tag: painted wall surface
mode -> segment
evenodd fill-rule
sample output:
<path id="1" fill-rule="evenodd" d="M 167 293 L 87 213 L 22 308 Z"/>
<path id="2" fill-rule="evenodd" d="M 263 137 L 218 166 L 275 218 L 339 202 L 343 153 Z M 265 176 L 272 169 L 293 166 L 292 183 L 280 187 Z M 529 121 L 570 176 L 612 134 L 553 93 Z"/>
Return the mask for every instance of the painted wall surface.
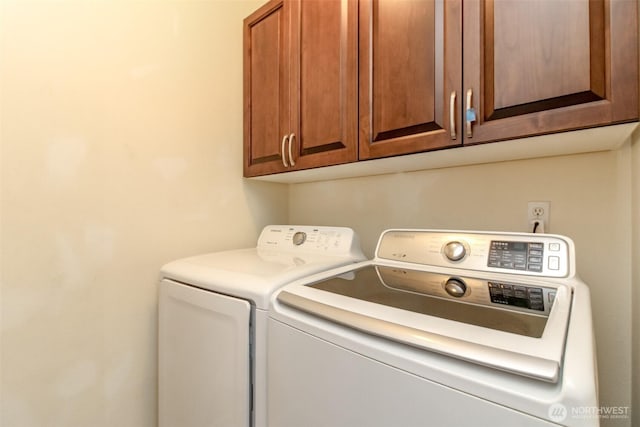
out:
<path id="1" fill-rule="evenodd" d="M 5 427 L 151 427 L 156 425 L 156 290 L 159 267 L 169 260 L 203 252 L 253 245 L 262 226 L 287 220 L 287 188 L 242 180 L 242 20 L 263 1 L 222 0 L 196 1 L 2 1 L 0 9 L 0 85 L 1 245 L 0 426 Z"/>
<path id="2" fill-rule="evenodd" d="M 633 303 L 632 323 L 633 341 L 633 360 L 632 364 L 633 368 L 633 388 L 632 392 L 633 398 L 632 407 L 636 410 L 633 415 L 634 425 L 640 425 L 640 130 L 637 130 L 634 135 L 632 147 L 632 199 L 633 203 L 632 210 L 632 259 L 633 277 L 632 281 Z"/>
<path id="3" fill-rule="evenodd" d="M 387 227 L 416 227 L 524 231 L 527 200 L 551 201 L 551 232 L 572 236 L 578 247 L 578 272 L 591 287 L 598 349 L 602 406 L 630 406 L 632 381 L 635 377 L 635 408 L 640 408 L 640 371 L 632 372 L 632 347 L 637 367 L 640 355 L 640 134 L 618 151 L 307 184 L 280 186 L 241 179 L 242 107 L 242 19 L 265 1 L 261 0 L 144 1 L 126 2 L 0 0 L 0 427 L 60 426 L 145 427 L 156 426 L 156 289 L 159 266 L 172 259 L 202 252 L 252 245 L 260 229 L 267 223 L 282 222 L 352 226 L 360 235 L 366 251 L 372 256 L 378 234 Z M 628 426 L 631 420 L 622 420 L 602 425 Z"/>
<path id="4" fill-rule="evenodd" d="M 631 244 L 631 229 L 639 224 L 638 215 L 631 219 L 631 143 L 627 142 L 619 151 L 481 165 L 372 177 L 293 185 L 290 190 L 290 221 L 298 223 L 338 224 L 352 227 L 360 234 L 366 254 L 372 257 L 377 237 L 385 228 L 404 227 L 482 230 L 527 231 L 526 214 L 528 201 L 551 201 L 549 232 L 567 235 L 576 242 L 578 272 L 591 289 L 598 353 L 601 405 L 631 407 L 631 321 L 632 317 Z M 632 420 L 628 418 L 613 422 L 603 421 L 603 425 L 628 426 Z"/>

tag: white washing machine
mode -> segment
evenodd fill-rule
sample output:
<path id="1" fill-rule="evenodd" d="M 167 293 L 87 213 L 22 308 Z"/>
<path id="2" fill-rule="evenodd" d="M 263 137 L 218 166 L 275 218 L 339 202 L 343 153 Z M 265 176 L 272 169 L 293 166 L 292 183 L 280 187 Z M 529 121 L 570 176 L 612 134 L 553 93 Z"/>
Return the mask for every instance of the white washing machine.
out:
<path id="1" fill-rule="evenodd" d="M 374 259 L 314 275 L 285 286 L 273 296 L 270 312 L 268 354 L 269 426 L 304 427 L 533 426 L 599 426 L 596 365 L 589 290 L 576 276 L 574 246 L 570 239 L 556 235 L 425 230 L 388 230 L 380 236 Z"/>
<path id="2" fill-rule="evenodd" d="M 159 427 L 264 427 L 266 423 L 266 327 L 269 298 L 278 288 L 297 279 L 314 273 L 364 260 L 357 237 L 351 229 L 339 227 L 285 226 L 273 225 L 264 228 L 255 248 L 228 251 L 202 255 L 171 262 L 163 267 L 159 293 Z"/>

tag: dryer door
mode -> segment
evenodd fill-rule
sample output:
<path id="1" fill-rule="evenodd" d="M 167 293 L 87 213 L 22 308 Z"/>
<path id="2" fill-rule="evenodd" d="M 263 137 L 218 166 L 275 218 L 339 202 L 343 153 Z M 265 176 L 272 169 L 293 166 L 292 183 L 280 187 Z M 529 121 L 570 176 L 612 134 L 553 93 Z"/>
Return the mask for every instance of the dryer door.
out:
<path id="1" fill-rule="evenodd" d="M 250 320 L 251 306 L 247 301 L 203 290 L 168 280 L 161 280 L 159 294 L 159 427 L 231 426 L 246 427 L 250 425 L 251 408 L 250 383 Z"/>

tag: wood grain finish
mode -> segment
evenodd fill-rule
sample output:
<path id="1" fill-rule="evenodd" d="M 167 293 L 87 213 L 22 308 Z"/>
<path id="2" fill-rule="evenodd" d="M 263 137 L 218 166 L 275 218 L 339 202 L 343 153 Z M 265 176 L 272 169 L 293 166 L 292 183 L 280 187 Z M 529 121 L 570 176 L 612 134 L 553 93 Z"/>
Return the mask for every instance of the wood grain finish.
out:
<path id="1" fill-rule="evenodd" d="M 245 176 L 254 176 L 349 162 L 357 160 L 358 116 L 358 89 L 357 0 L 272 0 L 245 20 L 244 55 L 245 110 L 244 114 Z M 285 135 L 288 139 L 284 150 L 287 166 L 283 162 L 282 142 Z M 288 157 L 290 142 L 292 162 Z"/>
<path id="2" fill-rule="evenodd" d="M 295 135 L 294 154 L 297 169 L 343 163 L 357 160 L 357 24 L 357 0 L 303 0 L 292 2 L 292 84 L 292 115 Z"/>
<path id="3" fill-rule="evenodd" d="M 461 2 L 456 0 L 408 1 L 360 0 L 360 142 L 359 151 L 361 159 L 381 157 L 446 147 L 461 144 L 461 139 L 452 139 L 449 103 L 450 94 L 456 90 L 456 107 L 460 106 L 461 56 Z M 453 126 L 459 128 L 460 124 L 457 120 Z"/>
<path id="4" fill-rule="evenodd" d="M 320 151 L 335 144 L 344 145 L 341 141 L 342 137 L 341 80 L 342 54 L 341 43 L 342 35 L 340 2 L 316 2 L 304 2 L 301 7 L 300 26 L 300 83 L 299 88 L 301 145 L 303 153 L 310 151 Z"/>
<path id="5" fill-rule="evenodd" d="M 281 0 L 274 0 L 266 4 L 244 20 L 244 176 L 252 176 L 283 171 L 284 167 L 280 151 L 280 141 L 289 130 L 289 73 L 287 53 L 288 35 L 288 13 L 285 2 Z"/>
<path id="6" fill-rule="evenodd" d="M 465 140 L 465 144 L 498 140 L 620 122 L 638 118 L 637 100 L 638 88 L 637 65 L 637 15 L 635 2 L 628 0 L 539 1 L 535 0 L 485 0 L 464 3 L 464 89 L 473 89 L 477 121 L 473 125 L 473 136 Z"/>
<path id="7" fill-rule="evenodd" d="M 244 108 L 245 176 L 261 175 L 472 144 L 504 140 L 638 120 L 638 3 L 633 0 L 272 0 L 245 20 L 245 103 Z M 291 148 L 295 166 L 283 166 L 281 144 L 284 135 L 294 135 Z M 466 105 L 469 90 L 472 102 Z"/>
<path id="8" fill-rule="evenodd" d="M 400 2 L 376 1 L 373 5 L 373 93 L 377 95 L 374 107 L 374 140 L 382 140 L 382 134 L 421 125 L 430 124 L 435 128 L 442 127 L 437 124 L 435 103 L 437 86 L 440 82 L 436 82 L 436 66 L 442 66 L 442 51 L 436 56 L 436 38 L 435 34 L 436 14 L 435 2 Z"/>
<path id="9" fill-rule="evenodd" d="M 485 106 L 489 119 L 498 118 L 605 99 L 605 70 L 604 11 L 602 2 L 556 1 L 498 1 L 488 3 L 485 15 L 486 41 L 486 63 L 485 86 L 494 89 L 485 91 Z"/>

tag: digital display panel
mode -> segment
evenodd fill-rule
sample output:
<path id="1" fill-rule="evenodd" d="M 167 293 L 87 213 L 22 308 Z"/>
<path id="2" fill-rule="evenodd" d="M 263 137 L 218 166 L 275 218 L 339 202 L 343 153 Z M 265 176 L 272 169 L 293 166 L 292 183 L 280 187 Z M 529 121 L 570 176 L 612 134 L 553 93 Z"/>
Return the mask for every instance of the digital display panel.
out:
<path id="1" fill-rule="evenodd" d="M 542 272 L 543 266 L 544 244 L 537 242 L 497 241 L 491 241 L 487 266 L 490 267 L 537 272 Z"/>

